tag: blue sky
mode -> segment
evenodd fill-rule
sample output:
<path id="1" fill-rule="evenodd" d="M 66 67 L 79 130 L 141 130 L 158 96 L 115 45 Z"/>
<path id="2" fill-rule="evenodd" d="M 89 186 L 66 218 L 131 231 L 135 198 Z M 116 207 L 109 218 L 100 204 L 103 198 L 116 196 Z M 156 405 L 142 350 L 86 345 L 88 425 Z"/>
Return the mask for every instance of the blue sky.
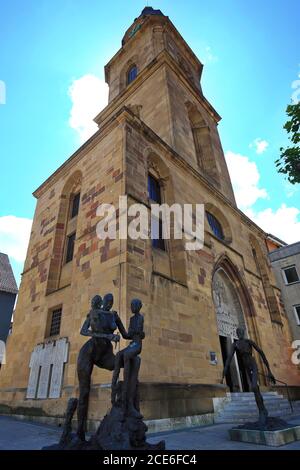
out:
<path id="1" fill-rule="evenodd" d="M 105 104 L 106 94 L 103 67 L 120 47 L 123 34 L 147 3 L 139 0 L 106 2 L 98 0 L 27 0 L 26 5 L 20 0 L 0 1 L 0 80 L 6 84 L 6 104 L 0 104 L 0 155 L 1 161 L 0 250 L 9 253 L 18 281 L 23 264 L 30 225 L 36 203 L 32 193 L 83 141 L 92 132 L 91 119 Z M 240 0 L 218 0 L 211 2 L 188 0 L 162 0 L 149 4 L 156 8 L 160 8 L 172 21 L 205 66 L 202 79 L 203 92 L 223 118 L 219 127 L 221 138 L 236 192 L 238 205 L 267 231 L 292 242 L 300 239 L 299 187 L 293 187 L 275 171 L 274 161 L 278 156 L 280 146 L 286 144 L 286 135 L 282 128 L 285 121 L 285 109 L 295 91 L 292 86 L 300 88 L 299 18 L 300 4 L 297 0 L 252 1 Z"/>

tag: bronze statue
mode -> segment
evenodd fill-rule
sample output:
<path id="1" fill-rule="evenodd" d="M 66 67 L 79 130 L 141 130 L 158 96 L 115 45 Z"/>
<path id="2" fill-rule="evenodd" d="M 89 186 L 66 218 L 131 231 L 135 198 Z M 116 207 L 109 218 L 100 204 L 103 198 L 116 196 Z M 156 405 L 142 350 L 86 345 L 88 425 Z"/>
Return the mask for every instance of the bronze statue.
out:
<path id="1" fill-rule="evenodd" d="M 146 441 L 147 426 L 143 421 L 143 417 L 139 411 L 138 384 L 138 376 L 141 360 L 139 356 L 142 348 L 142 341 L 145 337 L 144 330 L 144 319 L 140 311 L 143 303 L 138 299 L 134 299 L 131 304 L 133 315 L 130 319 L 129 332 L 127 333 L 117 312 L 111 310 L 113 303 L 113 294 L 106 294 L 103 299 L 97 294 L 92 300 L 92 307 L 81 329 L 81 334 L 92 337 L 82 347 L 79 354 L 77 368 L 79 383 L 79 399 L 71 398 L 68 403 L 65 420 L 64 430 L 59 443 L 43 448 L 51 450 L 165 450 L 165 442 L 161 441 L 156 444 L 151 444 Z M 85 438 L 85 434 L 90 388 L 91 375 L 94 365 L 107 370 L 115 370 L 113 381 L 112 406 L 101 422 L 97 430 L 87 442 Z M 131 344 L 114 356 L 111 342 L 120 342 L 120 336 L 113 333 L 118 327 L 123 339 L 131 339 Z M 72 419 L 77 407 L 78 425 L 76 434 L 72 434 Z M 118 382 L 120 367 L 124 367 L 124 383 Z"/>
<path id="2" fill-rule="evenodd" d="M 77 364 L 77 371 L 79 382 L 79 396 L 77 413 L 78 417 L 78 425 L 77 434 L 80 440 L 85 440 L 85 435 L 91 379 L 92 372 L 94 365 L 100 368 L 112 371 L 115 366 L 115 358 L 111 341 L 116 343 L 120 341 L 120 336 L 113 333 L 118 328 L 123 338 L 127 339 L 128 336 L 121 320 L 116 312 L 111 310 L 113 303 L 113 294 L 106 294 L 103 299 L 98 295 L 94 296 L 91 303 L 91 309 L 82 327 L 80 334 L 84 336 L 89 336 L 91 337 L 82 347 L 79 353 Z"/>
<path id="3" fill-rule="evenodd" d="M 251 391 L 253 391 L 259 412 L 259 423 L 262 428 L 267 424 L 268 413 L 265 407 L 263 399 L 258 384 L 258 368 L 255 359 L 252 354 L 253 348 L 258 352 L 267 368 L 269 380 L 275 384 L 276 381 L 271 371 L 269 364 L 263 351 L 251 340 L 245 338 L 245 332 L 243 328 L 237 328 L 236 333 L 237 331 L 238 340 L 232 344 L 231 350 L 225 364 L 222 379 L 222 383 L 227 373 L 234 354 L 238 351 L 243 362 Z"/>
<path id="4" fill-rule="evenodd" d="M 142 302 L 138 299 L 133 299 L 131 303 L 131 308 L 133 315 L 130 320 L 127 338 L 132 340 L 130 344 L 116 355 L 115 366 L 112 382 L 112 405 L 116 404 L 117 385 L 121 367 L 124 367 L 124 379 L 122 393 L 122 405 L 125 413 L 138 417 L 140 416 L 139 410 L 135 409 L 135 396 L 137 388 L 138 376 L 141 360 L 139 356 L 142 350 L 142 341 L 145 337 L 144 328 L 144 318 L 140 311 L 142 307 Z"/>

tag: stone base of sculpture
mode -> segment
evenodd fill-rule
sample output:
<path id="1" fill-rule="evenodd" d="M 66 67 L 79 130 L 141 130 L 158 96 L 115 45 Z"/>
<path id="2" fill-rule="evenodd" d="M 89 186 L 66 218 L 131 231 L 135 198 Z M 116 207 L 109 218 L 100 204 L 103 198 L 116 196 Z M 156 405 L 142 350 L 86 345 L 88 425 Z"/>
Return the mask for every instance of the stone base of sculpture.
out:
<path id="1" fill-rule="evenodd" d="M 288 444 L 289 443 L 300 440 L 300 426 L 290 424 L 280 418 L 268 417 L 265 426 L 264 424 L 263 430 L 260 421 L 255 422 L 245 423 L 244 425 L 238 426 L 229 430 L 230 439 L 234 441 L 244 442 L 256 444 L 276 447 Z"/>
<path id="2" fill-rule="evenodd" d="M 80 440 L 78 436 L 72 432 L 72 427 L 71 422 L 77 406 L 77 400 L 73 398 L 69 400 L 63 432 L 59 443 L 54 445 L 42 448 L 45 450 L 165 450 L 165 441 L 161 441 L 156 444 L 147 443 L 146 438 L 147 427 L 143 420 L 143 416 L 139 414 L 132 416 L 123 409 L 120 398 L 116 402 L 109 411 L 100 424 L 95 434 L 93 434 L 89 440 L 85 441 Z"/>
<path id="3" fill-rule="evenodd" d="M 161 441 L 156 444 L 151 444 L 147 443 L 146 438 L 147 427 L 143 420 L 142 416 L 138 417 L 126 415 L 121 407 L 117 405 L 114 405 L 102 421 L 96 433 L 92 437 L 90 443 L 92 449 L 99 448 L 107 450 L 165 450 L 165 442 Z"/>

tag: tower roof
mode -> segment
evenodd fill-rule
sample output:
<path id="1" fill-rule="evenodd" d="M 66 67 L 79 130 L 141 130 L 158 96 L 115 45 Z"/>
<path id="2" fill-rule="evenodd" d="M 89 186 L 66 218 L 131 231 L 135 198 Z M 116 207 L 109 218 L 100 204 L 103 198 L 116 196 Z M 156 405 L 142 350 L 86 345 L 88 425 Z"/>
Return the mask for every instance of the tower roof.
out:
<path id="1" fill-rule="evenodd" d="M 140 16 L 155 15 L 164 16 L 162 12 L 158 9 L 156 10 L 151 7 L 147 6 L 142 11 Z"/>
<path id="2" fill-rule="evenodd" d="M 130 27 L 126 32 L 122 40 L 122 45 L 123 45 L 130 39 L 135 35 L 135 34 L 141 27 L 149 18 L 150 17 L 165 17 L 161 10 L 157 9 L 152 9 L 154 8 L 150 6 L 146 6 L 142 11 L 140 15 L 136 18 L 135 18 L 133 23 Z"/>
<path id="3" fill-rule="evenodd" d="M 0 291 L 15 294 L 17 294 L 18 290 L 18 289 L 9 259 L 7 254 L 1 253 L 0 254 Z"/>

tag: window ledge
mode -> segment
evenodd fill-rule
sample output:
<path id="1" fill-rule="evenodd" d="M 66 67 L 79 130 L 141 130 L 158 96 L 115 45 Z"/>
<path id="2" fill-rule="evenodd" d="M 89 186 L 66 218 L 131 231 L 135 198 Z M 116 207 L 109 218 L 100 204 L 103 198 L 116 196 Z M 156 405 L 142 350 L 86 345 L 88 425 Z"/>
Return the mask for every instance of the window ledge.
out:
<path id="1" fill-rule="evenodd" d="M 283 322 L 280 320 L 271 319 L 271 322 L 278 325 L 278 326 L 283 327 Z"/>
<path id="2" fill-rule="evenodd" d="M 216 236 L 213 232 L 208 232 L 212 238 L 216 240 L 226 246 L 230 246 L 232 242 L 232 239 L 227 238 L 221 239 Z"/>
<path id="3" fill-rule="evenodd" d="M 48 336 L 44 338 L 44 343 L 57 341 L 57 340 L 61 339 L 61 335 L 60 334 L 56 334 L 58 335 Z"/>
<path id="4" fill-rule="evenodd" d="M 46 292 L 45 296 L 48 296 L 59 291 L 71 286 L 71 283 L 69 283 L 65 285 L 55 289 L 51 290 L 47 292 Z"/>
<path id="5" fill-rule="evenodd" d="M 152 271 L 152 274 L 156 276 L 159 276 L 173 283 L 175 283 L 182 286 L 183 287 L 188 288 L 188 286 L 187 284 L 175 279 L 160 272 L 156 271 Z"/>

